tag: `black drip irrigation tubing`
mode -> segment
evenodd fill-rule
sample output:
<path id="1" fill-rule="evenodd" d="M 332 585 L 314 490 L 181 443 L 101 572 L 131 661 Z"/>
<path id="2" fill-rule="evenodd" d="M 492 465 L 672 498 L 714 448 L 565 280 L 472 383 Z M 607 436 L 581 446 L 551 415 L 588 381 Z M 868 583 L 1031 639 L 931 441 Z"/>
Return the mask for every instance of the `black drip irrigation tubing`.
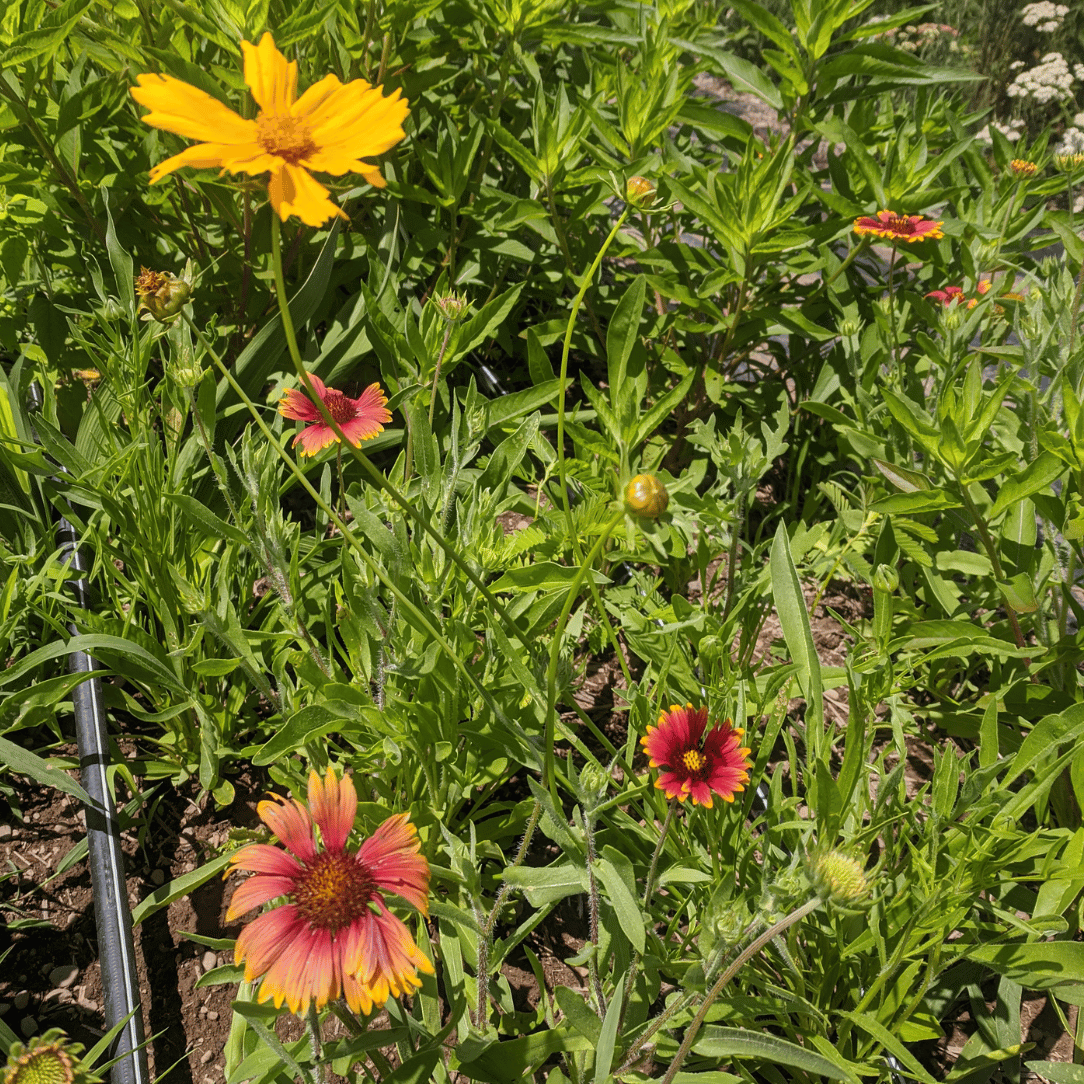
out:
<path id="1" fill-rule="evenodd" d="M 138 983 L 131 912 L 129 908 L 119 822 L 108 779 L 110 763 L 108 731 L 100 678 L 94 677 L 79 684 L 72 692 L 80 767 L 80 780 L 91 801 L 84 804 L 90 871 L 103 993 L 105 1027 L 108 1032 L 124 1022 L 108 1055 L 114 1062 L 110 1071 L 110 1084 L 150 1084 Z M 85 548 L 80 548 L 77 530 L 62 516 L 58 516 L 56 536 L 63 566 L 82 574 L 89 571 Z M 89 674 L 97 669 L 94 658 L 84 651 L 71 652 L 68 663 L 70 673 Z M 88 609 L 89 587 L 84 575 L 67 581 L 79 606 Z M 39 387 L 31 386 L 30 403 L 33 413 L 41 409 L 42 399 Z M 79 631 L 73 622 L 68 627 L 73 637 Z"/>

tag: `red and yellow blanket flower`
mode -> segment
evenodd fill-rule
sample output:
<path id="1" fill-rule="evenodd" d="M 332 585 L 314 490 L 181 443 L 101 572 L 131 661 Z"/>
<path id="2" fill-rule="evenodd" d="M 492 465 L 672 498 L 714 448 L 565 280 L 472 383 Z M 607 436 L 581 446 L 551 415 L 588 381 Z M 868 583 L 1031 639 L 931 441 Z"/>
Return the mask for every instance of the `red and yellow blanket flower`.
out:
<path id="1" fill-rule="evenodd" d="M 904 241 L 911 243 L 927 239 L 939 239 L 943 237 L 941 229 L 943 221 L 934 222 L 915 215 L 910 216 L 897 214 L 888 210 L 880 210 L 875 217 L 861 216 L 854 222 L 854 231 L 861 236 L 868 235 L 884 238 L 895 242 Z"/>
<path id="2" fill-rule="evenodd" d="M 689 796 L 694 803 L 712 808 L 712 792 L 731 803 L 736 793 L 743 791 L 751 764 L 748 758 L 750 748 L 741 747 L 742 729 L 733 727 L 729 720 L 706 731 L 708 715 L 707 708 L 694 709 L 692 703 L 682 707 L 674 705 L 660 716 L 656 727 L 649 726 L 641 742 L 653 768 L 665 768 L 654 785 L 682 803 Z"/>
<path id="3" fill-rule="evenodd" d="M 402 123 L 409 110 L 398 89 L 388 96 L 361 79 L 344 84 L 330 73 L 297 98 L 298 63 L 287 61 L 267 32 L 257 46 L 242 40 L 245 80 L 259 109 L 255 119 L 244 119 L 213 96 L 168 74 L 142 73 L 131 93 L 135 100 L 152 111 L 142 118 L 150 125 L 200 142 L 152 167 L 151 183 L 184 166 L 220 169 L 252 175 L 269 174 L 268 193 L 272 206 L 283 221 L 294 215 L 310 226 L 320 226 L 333 216 L 347 217 L 329 198 L 329 191 L 310 174 L 313 170 L 339 176 L 349 172 L 360 173 L 372 186 L 383 187 L 385 183 L 378 167 L 362 160 L 385 152 L 405 137 Z"/>
<path id="4" fill-rule="evenodd" d="M 245 847 L 231 858 L 232 868 L 255 872 L 235 892 L 226 917 L 229 922 L 272 900 L 283 900 L 244 927 L 236 943 L 235 962 L 245 961 L 245 981 L 261 980 L 258 1002 L 272 1001 L 300 1015 L 342 995 L 353 1011 L 367 1014 L 390 998 L 410 993 L 422 984 L 416 972 L 434 973 L 432 964 L 418 948 L 405 924 L 388 910 L 383 893 L 397 895 L 423 914 L 428 912 L 429 868 L 407 813 L 389 817 L 355 850 L 347 846 L 357 811 L 357 795 L 350 777 L 339 779 L 330 767 L 323 779 L 312 771 L 308 784 L 308 803 L 276 796 L 259 804 L 258 815 L 287 849 L 261 843 Z"/>
<path id="5" fill-rule="evenodd" d="M 331 417 L 337 422 L 346 438 L 357 448 L 363 441 L 375 438 L 392 418 L 385 405 L 388 401 L 379 383 L 373 383 L 356 399 L 347 397 L 343 392 L 326 387 L 318 377 L 310 374 L 309 379 Z M 288 389 L 279 403 L 279 412 L 284 417 L 309 423 L 294 439 L 293 446 L 301 443 L 301 455 L 311 456 L 338 441 L 339 437 L 331 426 L 327 424 L 314 402 L 301 389 Z"/>

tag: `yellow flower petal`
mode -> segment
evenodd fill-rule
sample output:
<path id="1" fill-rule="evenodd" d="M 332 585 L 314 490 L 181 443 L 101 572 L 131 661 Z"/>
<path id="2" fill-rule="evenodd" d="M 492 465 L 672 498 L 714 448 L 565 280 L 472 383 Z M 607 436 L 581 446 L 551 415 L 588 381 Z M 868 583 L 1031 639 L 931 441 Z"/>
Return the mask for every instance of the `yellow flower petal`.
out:
<path id="1" fill-rule="evenodd" d="M 367 87 L 361 80 L 342 87 L 323 102 L 309 117 L 313 139 L 321 149 L 321 157 L 331 162 L 375 156 L 389 149 L 404 138 L 402 123 L 408 114 L 408 103 L 401 98 L 398 89 L 386 98 L 378 89 Z M 334 172 L 328 165 L 316 167 Z"/>
<path id="2" fill-rule="evenodd" d="M 267 154 L 256 144 L 222 144 L 202 143 L 191 147 L 155 165 L 150 172 L 151 184 L 155 183 L 179 168 L 186 167 L 227 169 L 254 174 L 260 174 L 278 166 L 278 160 Z"/>
<path id="3" fill-rule="evenodd" d="M 155 74 L 142 74 L 137 77 L 138 87 L 131 88 L 132 98 L 152 111 L 141 119 L 149 125 L 171 131 L 186 138 L 221 143 L 249 143 L 255 138 L 255 121 L 243 119 L 211 95 L 169 75 Z"/>
<path id="4" fill-rule="evenodd" d="M 349 217 L 328 198 L 328 190 L 303 169 L 286 163 L 280 170 L 271 173 L 268 188 L 270 203 L 284 222 L 290 215 L 297 215 L 306 225 L 321 226 L 332 216 Z"/>
<path id="5" fill-rule="evenodd" d="M 292 104 L 291 111 L 292 115 L 296 117 L 309 115 L 320 107 L 324 101 L 343 85 L 336 75 L 330 74 L 307 89 L 298 100 Z M 366 87 L 370 85 L 361 80 L 357 80 Z"/>
<path id="6" fill-rule="evenodd" d="M 265 33 L 258 46 L 242 40 L 241 45 L 244 57 L 244 78 L 262 112 L 278 116 L 289 115 L 295 98 L 298 72 L 297 61 L 289 62 L 277 48 L 270 33 Z"/>

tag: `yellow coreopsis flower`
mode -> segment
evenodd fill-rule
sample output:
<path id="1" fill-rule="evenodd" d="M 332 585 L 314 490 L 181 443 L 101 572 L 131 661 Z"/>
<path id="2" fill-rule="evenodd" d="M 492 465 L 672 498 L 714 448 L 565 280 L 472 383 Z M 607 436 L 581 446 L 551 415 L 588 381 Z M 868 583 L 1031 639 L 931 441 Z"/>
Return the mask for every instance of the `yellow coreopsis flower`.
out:
<path id="1" fill-rule="evenodd" d="M 307 225 L 319 226 L 335 215 L 347 217 L 329 198 L 328 190 L 308 171 L 322 171 L 339 177 L 348 172 L 360 173 L 371 184 L 380 188 L 386 184 L 377 166 L 359 160 L 381 154 L 404 138 L 402 123 L 409 110 L 398 89 L 388 96 L 361 79 L 344 84 L 331 73 L 296 98 L 298 67 L 278 50 L 270 33 L 265 33 L 258 46 L 242 40 L 245 80 L 260 110 L 255 119 L 244 119 L 212 96 L 168 74 L 141 74 L 131 92 L 135 100 L 152 111 L 142 119 L 150 125 L 189 138 L 203 141 L 152 167 L 152 184 L 182 166 L 213 167 L 255 175 L 269 172 L 268 193 L 272 206 L 283 221 L 295 214 Z"/>

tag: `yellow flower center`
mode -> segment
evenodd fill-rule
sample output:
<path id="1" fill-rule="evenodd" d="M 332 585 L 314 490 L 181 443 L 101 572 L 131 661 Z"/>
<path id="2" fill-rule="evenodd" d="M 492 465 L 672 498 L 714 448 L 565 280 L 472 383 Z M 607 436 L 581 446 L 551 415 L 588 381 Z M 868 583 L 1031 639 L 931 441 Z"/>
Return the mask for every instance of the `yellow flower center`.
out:
<path id="1" fill-rule="evenodd" d="M 707 762 L 706 756 L 697 750 L 689 750 L 683 754 L 683 762 L 686 769 L 691 772 L 698 772 L 703 769 Z"/>
<path id="2" fill-rule="evenodd" d="M 299 912 L 312 926 L 335 933 L 348 926 L 365 913 L 371 900 L 376 896 L 376 885 L 368 869 L 351 855 L 344 853 L 325 852 L 318 855 L 299 877 L 293 896 Z"/>
<path id="3" fill-rule="evenodd" d="M 305 119 L 285 116 L 271 116 L 262 114 L 256 119 L 257 131 L 257 141 L 266 152 L 280 158 L 293 165 L 298 164 L 316 153 L 318 149 Z"/>
<path id="4" fill-rule="evenodd" d="M 73 1061 L 59 1043 L 52 1043 L 47 1046 L 31 1051 L 16 1061 L 14 1065 L 9 1064 L 6 1080 L 13 1084 L 71 1084 L 75 1076 Z"/>

